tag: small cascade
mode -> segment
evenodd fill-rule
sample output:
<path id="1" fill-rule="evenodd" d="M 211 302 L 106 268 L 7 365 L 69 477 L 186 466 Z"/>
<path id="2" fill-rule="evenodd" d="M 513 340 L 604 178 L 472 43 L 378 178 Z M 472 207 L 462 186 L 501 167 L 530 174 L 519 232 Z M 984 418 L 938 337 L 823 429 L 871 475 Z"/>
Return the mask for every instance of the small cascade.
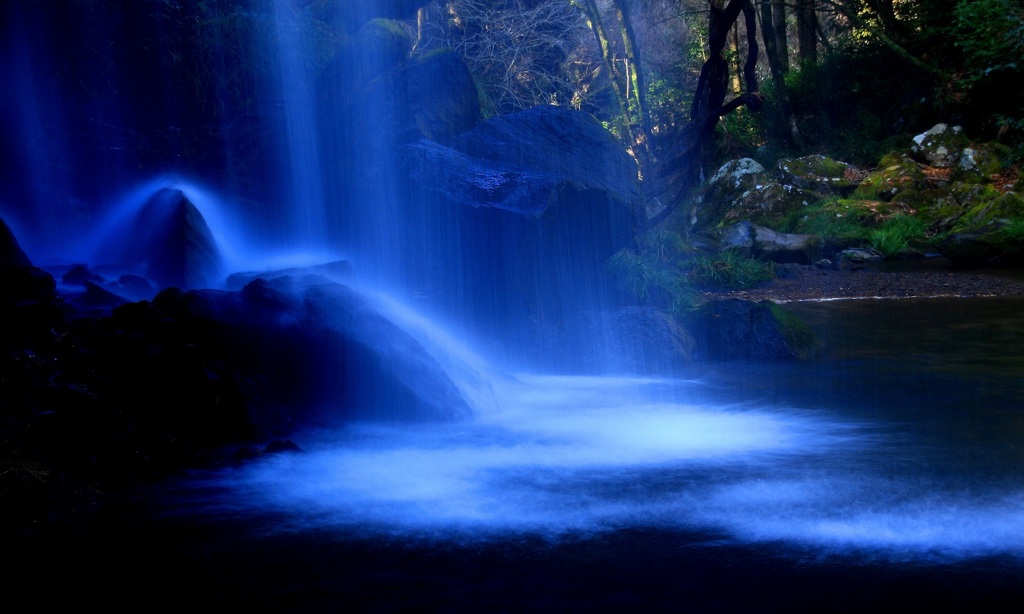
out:
<path id="1" fill-rule="evenodd" d="M 503 387 L 519 384 L 512 375 L 501 371 L 442 326 L 388 295 L 378 292 L 367 293 L 385 315 L 415 337 L 438 362 L 451 379 L 471 408 L 479 414 L 491 414 L 508 409 L 504 397 L 499 392 Z"/>

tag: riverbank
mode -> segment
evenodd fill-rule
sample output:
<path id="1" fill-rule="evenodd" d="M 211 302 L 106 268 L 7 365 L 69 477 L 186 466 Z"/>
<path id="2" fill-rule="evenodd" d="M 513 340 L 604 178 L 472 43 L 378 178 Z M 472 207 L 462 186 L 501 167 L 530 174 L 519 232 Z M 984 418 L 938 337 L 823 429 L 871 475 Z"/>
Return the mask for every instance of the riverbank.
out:
<path id="1" fill-rule="evenodd" d="M 706 300 L 737 298 L 756 301 L 769 300 L 780 303 L 803 301 L 848 299 L 886 299 L 960 297 L 1007 297 L 1024 296 L 1024 271 L 1016 269 L 956 269 L 944 258 L 930 258 L 920 261 L 880 265 L 853 270 L 839 270 L 808 265 L 785 264 L 776 266 L 776 277 L 755 287 L 740 290 L 706 291 L 702 293 Z"/>

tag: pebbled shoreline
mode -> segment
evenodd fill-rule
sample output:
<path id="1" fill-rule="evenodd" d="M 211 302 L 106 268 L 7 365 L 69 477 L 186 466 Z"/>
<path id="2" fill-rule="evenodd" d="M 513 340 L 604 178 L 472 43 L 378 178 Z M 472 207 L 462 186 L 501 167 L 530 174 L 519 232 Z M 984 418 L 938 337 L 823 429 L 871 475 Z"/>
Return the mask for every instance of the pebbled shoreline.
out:
<path id="1" fill-rule="evenodd" d="M 927 298 L 948 297 L 974 298 L 981 297 L 1024 297 L 1024 270 L 1018 269 L 995 268 L 966 270 L 953 267 L 943 260 L 935 261 L 925 261 L 843 271 L 807 265 L 783 264 L 776 267 L 776 278 L 752 288 L 720 291 L 710 290 L 701 293 L 707 301 L 734 298 L 757 301 L 768 300 L 779 303 L 832 300 Z"/>

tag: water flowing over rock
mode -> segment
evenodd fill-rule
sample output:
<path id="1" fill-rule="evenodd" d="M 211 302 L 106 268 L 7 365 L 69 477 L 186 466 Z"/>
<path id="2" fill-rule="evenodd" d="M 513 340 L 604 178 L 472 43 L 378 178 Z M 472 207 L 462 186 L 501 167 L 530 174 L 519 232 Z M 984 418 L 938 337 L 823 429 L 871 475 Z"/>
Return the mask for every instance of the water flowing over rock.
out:
<path id="1" fill-rule="evenodd" d="M 407 332 L 379 313 L 368 300 L 345 286 L 332 283 L 312 286 L 304 295 L 305 327 L 332 333 L 342 342 L 324 354 L 329 359 L 322 371 L 331 387 L 335 401 L 341 401 L 363 415 L 376 412 L 376 417 L 391 420 L 406 418 L 435 420 L 466 417 L 472 412 L 454 384 L 435 359 Z"/>
<path id="2" fill-rule="evenodd" d="M 128 224 L 105 239 L 105 245 L 100 251 L 97 259 L 123 268 L 127 272 L 139 274 L 162 287 L 202 288 L 208 286 L 219 278 L 222 266 L 220 252 L 203 216 L 179 188 L 163 188 L 152 195 Z"/>
<path id="3" fill-rule="evenodd" d="M 408 142 L 423 138 L 446 144 L 450 143 L 459 135 L 473 128 L 481 119 L 478 94 L 472 76 L 462 60 L 454 52 L 434 53 L 405 63 L 375 80 L 369 85 L 361 98 L 360 105 L 373 105 L 381 116 L 378 129 L 392 132 L 397 142 Z"/>
<path id="4" fill-rule="evenodd" d="M 695 342 L 691 334 L 670 315 L 653 307 L 628 306 L 617 310 L 605 312 L 589 312 L 582 314 L 572 328 L 574 339 L 569 342 L 579 362 L 576 366 L 600 372 L 669 375 L 679 373 L 683 367 L 692 362 L 695 350 Z"/>
<path id="5" fill-rule="evenodd" d="M 335 423 L 348 419 L 411 420 L 447 420 L 469 416 L 471 409 L 440 365 L 413 336 L 382 314 L 367 297 L 317 274 L 253 280 L 238 291 L 205 289 L 183 292 L 175 288 L 162 291 L 153 301 L 153 308 L 171 318 L 205 322 L 211 334 L 227 339 L 226 345 L 237 348 L 257 373 L 265 374 L 263 395 L 297 420 L 303 417 Z M 289 418 L 273 407 L 254 405 L 253 411 L 263 414 L 263 429 L 273 429 Z"/>
<path id="6" fill-rule="evenodd" d="M 545 105 L 487 121 L 456 138 L 450 147 L 423 139 L 404 148 L 403 160 L 411 181 L 408 200 L 417 204 L 403 224 L 412 229 L 403 244 L 423 257 L 416 277 L 427 279 L 456 303 L 459 296 L 473 296 L 474 305 L 453 305 L 455 309 L 472 310 L 474 319 L 501 325 L 524 315 L 560 326 L 577 311 L 608 303 L 616 293 L 605 271 L 606 258 L 629 242 L 642 210 L 635 163 L 596 119 L 587 114 Z"/>

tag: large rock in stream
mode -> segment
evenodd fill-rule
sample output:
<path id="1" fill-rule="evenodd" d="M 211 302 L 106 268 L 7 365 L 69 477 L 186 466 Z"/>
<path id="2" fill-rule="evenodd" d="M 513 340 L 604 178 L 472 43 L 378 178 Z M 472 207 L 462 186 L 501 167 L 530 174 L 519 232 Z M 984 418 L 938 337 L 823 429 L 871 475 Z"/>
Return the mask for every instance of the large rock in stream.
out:
<path id="1" fill-rule="evenodd" d="M 453 382 L 435 358 L 409 333 L 381 313 L 370 299 L 348 287 L 316 275 L 253 280 L 239 291 L 195 290 L 182 293 L 173 288 L 165 291 L 154 300 L 155 306 L 177 317 L 197 318 L 211 324 L 211 334 L 228 334 L 232 345 L 242 348 L 255 363 L 254 370 L 267 375 L 267 397 L 298 407 L 289 411 L 295 419 L 312 412 L 312 419 L 338 422 L 353 419 L 414 420 L 445 420 L 468 416 L 472 412 Z M 267 422 L 281 422 L 271 415 Z"/>
<path id="2" fill-rule="evenodd" d="M 121 267 L 126 272 L 138 274 L 152 281 L 159 287 L 199 288 L 208 287 L 219 279 L 222 265 L 220 251 L 202 214 L 180 189 L 167 187 L 153 193 L 134 217 L 125 225 L 106 238 L 106 245 L 97 257 L 101 262 Z"/>
<path id="3" fill-rule="evenodd" d="M 804 359 L 812 355 L 816 348 L 816 341 L 812 332 L 799 318 L 782 307 L 769 301 L 754 302 L 738 299 L 728 299 L 707 302 L 688 318 L 687 327 L 693 334 L 697 346 L 696 359 L 701 360 L 725 361 L 734 360 L 756 360 Z"/>
<path id="4" fill-rule="evenodd" d="M 441 420 L 468 417 L 472 411 L 451 379 L 434 357 L 413 337 L 379 312 L 368 299 L 346 286 L 334 282 L 311 286 L 304 296 L 305 326 L 322 331 L 339 342 L 325 357 L 322 373 L 335 402 L 341 401 L 353 415 L 392 420 L 410 419 L 425 420 Z"/>

